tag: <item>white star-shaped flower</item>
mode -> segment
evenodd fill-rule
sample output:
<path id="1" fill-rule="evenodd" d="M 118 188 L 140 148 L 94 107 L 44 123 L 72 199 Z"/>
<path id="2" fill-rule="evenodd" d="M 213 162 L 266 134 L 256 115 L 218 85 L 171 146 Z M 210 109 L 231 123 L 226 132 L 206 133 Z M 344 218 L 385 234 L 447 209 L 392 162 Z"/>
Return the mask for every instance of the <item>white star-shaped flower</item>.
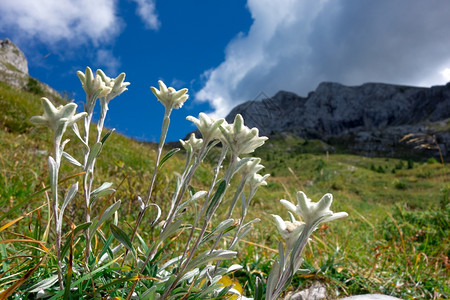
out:
<path id="1" fill-rule="evenodd" d="M 160 90 L 156 89 L 155 87 L 151 87 L 152 92 L 165 107 L 167 111 L 168 110 L 181 108 L 185 101 L 188 99 L 189 95 L 187 95 L 188 89 L 184 88 L 178 91 L 177 91 L 172 87 L 167 88 L 163 81 L 159 80 L 158 82 L 159 84 Z"/>
<path id="2" fill-rule="evenodd" d="M 194 133 L 192 133 L 187 141 L 180 140 L 180 142 L 185 150 L 188 150 L 190 146 L 191 147 L 193 152 L 197 152 L 202 148 L 203 144 L 203 139 L 198 139 L 196 138 Z"/>
<path id="3" fill-rule="evenodd" d="M 71 126 L 72 124 L 85 117 L 88 114 L 84 112 L 75 114 L 77 106 L 77 104 L 73 103 L 69 103 L 63 106 L 55 107 L 47 98 L 43 97 L 41 101 L 44 111 L 43 115 L 39 116 L 33 116 L 30 120 L 32 123 L 40 125 L 45 125 L 51 128 L 55 132 L 57 132 L 59 127 L 64 124 L 67 126 Z"/>
<path id="4" fill-rule="evenodd" d="M 119 74 L 116 78 L 111 78 L 107 76 L 106 75 L 100 68 L 96 72 L 98 76 L 100 76 L 101 80 L 104 82 L 105 86 L 109 88 L 110 92 L 106 95 L 106 98 L 107 102 L 108 102 L 125 91 L 128 90 L 127 86 L 131 84 L 128 82 L 124 82 L 126 74 L 124 73 Z"/>
<path id="5" fill-rule="evenodd" d="M 190 116 L 186 117 L 186 119 L 193 122 L 197 127 L 201 134 L 203 139 L 208 142 L 221 137 L 221 133 L 219 129 L 220 125 L 221 125 L 226 121 L 222 118 L 217 120 L 211 117 L 204 113 L 200 113 L 198 119 L 192 116 Z"/>
<path id="6" fill-rule="evenodd" d="M 331 204 L 333 200 L 332 194 L 325 194 L 319 202 L 312 202 L 302 191 L 298 191 L 296 195 L 298 204 L 295 205 L 288 201 L 284 199 L 280 201 L 288 210 L 298 215 L 307 224 L 311 225 L 315 223 L 319 224 L 325 222 L 330 221 L 348 216 L 346 212 L 333 213 L 330 209 Z"/>
<path id="7" fill-rule="evenodd" d="M 240 156 L 242 154 L 246 154 L 254 152 L 254 150 L 264 144 L 264 143 L 268 138 L 259 136 L 259 131 L 256 127 L 251 129 L 244 125 L 243 117 L 239 114 L 237 114 L 232 124 L 226 124 L 221 126 L 220 129 L 222 133 L 224 142 L 236 156 Z"/>

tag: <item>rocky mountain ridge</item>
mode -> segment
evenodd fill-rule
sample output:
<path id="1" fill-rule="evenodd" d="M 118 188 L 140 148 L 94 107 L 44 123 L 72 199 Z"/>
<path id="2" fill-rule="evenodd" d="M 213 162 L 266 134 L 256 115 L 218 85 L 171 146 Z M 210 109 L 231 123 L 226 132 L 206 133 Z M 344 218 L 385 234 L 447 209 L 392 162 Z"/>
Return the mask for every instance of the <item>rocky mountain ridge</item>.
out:
<path id="1" fill-rule="evenodd" d="M 258 101 L 249 101 L 235 107 L 226 118 L 230 123 L 238 112 L 243 116 L 247 126 L 259 128 L 261 135 L 276 136 L 283 134 L 291 134 L 306 139 L 319 139 L 331 146 L 324 150 L 332 151 L 338 148 L 347 151 L 368 156 L 408 156 L 425 155 L 439 157 L 438 144 L 445 158 L 450 150 L 450 83 L 444 86 L 434 86 L 430 88 L 426 88 L 377 83 L 368 83 L 358 86 L 347 86 L 332 82 L 322 82 L 315 91 L 309 93 L 307 97 L 301 97 L 291 92 L 281 91 L 272 97 Z M 414 149 L 421 143 L 409 144 L 400 141 L 406 134 L 416 134 L 424 139 L 421 144 L 428 143 L 433 149 Z M 432 139 L 434 135 L 436 144 Z"/>

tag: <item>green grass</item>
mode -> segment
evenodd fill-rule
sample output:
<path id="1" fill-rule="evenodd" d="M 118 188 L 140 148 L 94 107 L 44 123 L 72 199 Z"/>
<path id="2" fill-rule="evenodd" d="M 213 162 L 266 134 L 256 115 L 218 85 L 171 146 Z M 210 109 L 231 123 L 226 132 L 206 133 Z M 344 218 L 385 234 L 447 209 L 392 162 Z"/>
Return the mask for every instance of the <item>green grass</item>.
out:
<path id="1" fill-rule="evenodd" d="M 263 172 L 273 174 L 268 180 L 268 186 L 259 190 L 252 203 L 247 220 L 258 217 L 262 220 L 240 246 L 240 252 L 237 262 L 243 265 L 244 269 L 234 274 L 251 296 L 255 276 L 262 277 L 269 272 L 279 238 L 270 214 L 279 214 L 287 219 L 287 215 L 278 200 L 285 199 L 295 202 L 295 192 L 302 190 L 315 201 L 328 191 L 334 195 L 333 211 L 345 211 L 350 214 L 348 218 L 321 226 L 306 249 L 304 267 L 311 272 L 305 275 L 296 275 L 292 289 L 305 287 L 317 280 L 325 283 L 332 297 L 377 292 L 409 299 L 427 298 L 434 299 L 450 297 L 449 283 L 450 229 L 449 223 L 450 209 L 450 168 L 437 163 L 404 159 L 370 158 L 346 154 L 326 154 L 327 144 L 314 140 L 307 141 L 290 136 L 285 138 L 270 140 L 255 153 L 266 167 Z M 45 128 L 35 127 L 28 121 L 30 117 L 40 113 L 39 91 L 29 89 L 34 93 L 16 90 L 0 82 L 0 177 L 0 227 L 19 217 L 24 217 L 0 233 L 0 240 L 17 238 L 19 234 L 41 240 L 48 220 L 45 193 L 32 195 L 48 185 L 46 160 L 51 144 L 50 132 Z M 95 215 L 118 199 L 123 200 L 120 212 L 122 229 L 129 230 L 134 224 L 137 214 L 137 196 L 146 194 L 154 163 L 156 145 L 134 141 L 114 133 L 103 150 L 96 167 L 96 187 L 104 181 L 111 181 L 118 189 L 113 198 L 104 197 L 98 200 Z M 43 257 L 42 251 L 19 243 L 9 243 L 0 245 L 0 290 L 9 286 L 21 277 Z M 168 209 L 168 198 L 177 172 L 181 171 L 183 152 L 168 161 L 158 179 L 154 200 L 163 210 Z M 211 166 L 214 160 L 210 157 L 198 173 L 192 186 L 197 190 L 207 186 L 212 174 Z M 66 210 L 67 219 L 76 224 L 82 224 L 82 202 L 80 198 Z M 23 286 L 28 287 L 49 275 L 45 266 L 40 268 Z M 60 178 L 68 177 L 80 171 L 64 164 Z M 154 232 L 146 227 L 149 221 L 141 226 L 144 240 L 152 239 Z M 81 149 L 70 142 L 67 147 L 74 157 L 81 157 Z M 32 254 L 27 258 L 6 258 L 13 254 Z M 71 179 L 63 184 L 67 189 L 75 179 Z M 50 256 L 42 264 L 50 263 L 55 260 Z M 76 136 L 68 134 L 73 142 Z M 80 290 L 85 288 L 84 283 L 79 285 Z M 52 243 L 44 242 L 49 249 Z M 64 99 L 56 99 L 60 104 Z"/>

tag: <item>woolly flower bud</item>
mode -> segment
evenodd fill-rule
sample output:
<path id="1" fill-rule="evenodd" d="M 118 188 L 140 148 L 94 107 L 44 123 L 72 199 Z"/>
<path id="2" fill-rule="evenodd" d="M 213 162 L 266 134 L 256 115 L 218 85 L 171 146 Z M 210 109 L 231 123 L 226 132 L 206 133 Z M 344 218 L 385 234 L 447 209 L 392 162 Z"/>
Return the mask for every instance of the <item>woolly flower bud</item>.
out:
<path id="1" fill-rule="evenodd" d="M 187 150 L 191 147 L 193 152 L 196 153 L 202 148 L 203 144 L 203 139 L 198 139 L 196 138 L 194 133 L 192 133 L 187 141 L 180 140 L 181 145 L 182 143 L 183 148 Z"/>
<path id="2" fill-rule="evenodd" d="M 269 174 L 262 175 L 255 173 L 248 179 L 248 184 L 250 187 L 250 189 L 255 189 L 262 185 L 266 187 L 267 183 L 265 180 L 271 175 Z"/>
<path id="3" fill-rule="evenodd" d="M 96 99 L 107 96 L 111 91 L 111 87 L 107 86 L 103 80 L 97 75 L 94 77 L 92 70 L 87 66 L 84 74 L 82 71 L 77 71 L 77 75 L 79 78 L 83 88 L 84 89 L 88 99 L 89 99 L 90 103 L 87 103 L 88 108 L 93 108 Z"/>
<path id="4" fill-rule="evenodd" d="M 223 141 L 237 157 L 242 154 L 246 154 L 254 152 L 254 150 L 264 144 L 265 140 L 267 140 L 267 137 L 259 137 L 259 132 L 257 128 L 253 128 L 251 129 L 244 125 L 243 119 L 241 115 L 237 114 L 232 124 L 225 124 L 220 127 L 223 137 Z"/>
<path id="5" fill-rule="evenodd" d="M 241 172 L 243 178 L 247 178 L 247 179 L 252 177 L 259 171 L 264 168 L 264 166 L 260 164 L 261 160 L 260 158 L 256 158 L 254 157 L 252 158 L 240 168 L 240 174 Z"/>
<path id="6" fill-rule="evenodd" d="M 168 110 L 181 108 L 185 101 L 188 99 L 189 95 L 186 94 L 188 89 L 184 88 L 178 91 L 177 91 L 172 87 L 167 88 L 167 86 L 160 80 L 158 81 L 160 90 L 156 89 L 155 87 L 151 87 L 152 92 L 165 107 L 167 111 Z"/>
<path id="7" fill-rule="evenodd" d="M 294 220 L 290 221 L 284 221 L 280 216 L 276 215 L 271 215 L 274 217 L 276 226 L 280 234 L 285 241 L 286 243 L 286 248 L 288 249 L 292 249 L 295 243 L 298 239 L 299 238 L 302 231 L 305 226 L 305 223 Z"/>

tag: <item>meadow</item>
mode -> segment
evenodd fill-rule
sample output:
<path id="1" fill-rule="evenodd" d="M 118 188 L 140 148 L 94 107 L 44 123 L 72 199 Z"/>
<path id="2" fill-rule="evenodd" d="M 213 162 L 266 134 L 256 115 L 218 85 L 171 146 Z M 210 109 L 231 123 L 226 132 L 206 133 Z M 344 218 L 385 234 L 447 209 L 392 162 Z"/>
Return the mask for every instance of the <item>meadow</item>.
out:
<path id="1" fill-rule="evenodd" d="M 261 172 L 272 174 L 267 180 L 268 185 L 260 188 L 250 204 L 247 217 L 262 219 L 237 247 L 238 255 L 233 262 L 244 267 L 234 272 L 230 279 L 239 282 L 247 296 L 254 295 L 256 278 L 266 278 L 278 249 L 279 236 L 271 214 L 281 215 L 285 220 L 289 217 L 278 200 L 285 199 L 295 203 L 295 193 L 300 190 L 316 201 L 326 192 L 334 195 L 333 211 L 346 211 L 350 216 L 337 222 L 321 224 L 304 251 L 303 274 L 296 274 L 290 289 L 303 289 L 318 281 L 325 285 L 331 298 L 367 293 L 381 293 L 407 299 L 441 299 L 450 297 L 450 240 L 449 218 L 450 214 L 450 168 L 431 158 L 424 159 L 365 157 L 343 153 L 328 153 L 323 150 L 322 141 L 306 140 L 287 135 L 270 139 L 254 153 L 265 167 Z M 56 262 L 51 228 L 49 230 L 49 209 L 46 196 L 49 190 L 47 159 L 51 145 L 51 132 L 46 127 L 36 127 L 29 121 L 32 116 L 40 115 L 42 90 L 36 87 L 22 92 L 0 82 L 0 233 L 0 291 L 15 288 L 9 299 L 32 298 L 31 288 L 51 274 Z M 114 132 L 103 149 L 96 165 L 95 186 L 108 179 L 117 191 L 98 198 L 92 215 L 99 214 L 118 200 L 122 201 L 119 215 L 121 227 L 125 232 L 131 232 L 136 222 L 139 204 L 137 198 L 146 193 L 155 165 L 157 145 L 132 140 Z M 167 160 L 156 179 L 152 201 L 160 206 L 162 211 L 169 211 L 171 194 L 175 186 L 176 173 L 181 173 L 185 154 L 182 149 Z M 207 189 L 215 160 L 220 156 L 220 149 L 212 149 L 210 154 L 200 166 L 191 184 L 193 190 Z M 70 232 L 83 223 L 82 200 L 75 198 L 66 209 L 63 231 Z M 60 183 L 67 190 L 71 184 L 83 175 L 67 164 L 63 164 L 60 173 Z M 101 236 L 94 236 L 92 247 L 96 256 L 111 251 L 108 246 L 109 227 L 103 226 L 104 241 Z M 148 218 L 141 225 L 141 239 L 154 240 L 157 231 Z M 111 294 L 119 283 L 135 283 L 136 279 L 129 278 L 112 285 L 103 269 L 104 285 L 96 288 Z M 178 250 L 177 240 L 187 239 L 188 229 L 174 237 L 169 247 L 173 252 Z M 76 157 L 82 155 L 83 148 L 70 142 L 66 149 Z M 91 286 L 94 279 L 87 277 L 78 284 L 79 289 Z M 66 138 L 77 140 L 69 130 Z M 65 99 L 53 99 L 56 103 L 65 104 Z M 165 146 L 164 153 L 169 153 L 173 147 Z M 217 211 L 218 217 L 226 212 Z M 235 214 L 240 214 L 239 204 Z"/>

